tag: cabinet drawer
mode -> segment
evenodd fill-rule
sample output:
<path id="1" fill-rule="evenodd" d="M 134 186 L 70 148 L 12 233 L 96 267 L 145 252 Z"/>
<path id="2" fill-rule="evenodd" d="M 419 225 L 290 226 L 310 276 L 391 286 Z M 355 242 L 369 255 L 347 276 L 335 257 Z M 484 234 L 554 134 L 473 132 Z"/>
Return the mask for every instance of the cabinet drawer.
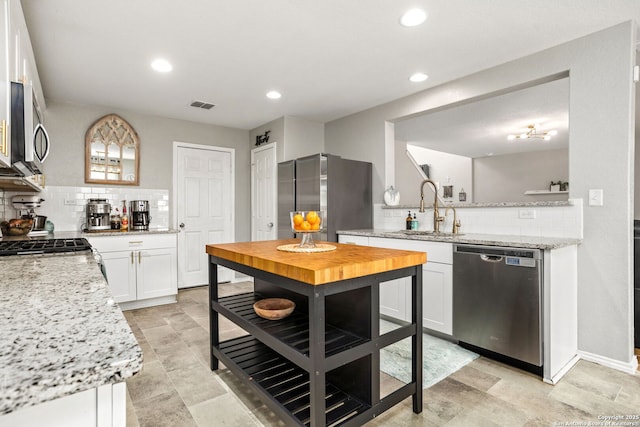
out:
<path id="1" fill-rule="evenodd" d="M 91 245 L 96 248 L 99 252 L 111 252 L 129 250 L 136 250 L 162 248 L 172 248 L 176 247 L 176 234 L 153 234 L 149 235 L 133 234 L 125 234 L 121 236 L 92 236 L 87 238 Z"/>
<path id="2" fill-rule="evenodd" d="M 435 242 L 415 240 L 372 237 L 368 239 L 370 246 L 380 247 L 392 249 L 396 249 L 418 251 L 427 253 L 427 262 L 433 262 L 447 264 L 452 264 L 452 244 L 444 242 Z"/>

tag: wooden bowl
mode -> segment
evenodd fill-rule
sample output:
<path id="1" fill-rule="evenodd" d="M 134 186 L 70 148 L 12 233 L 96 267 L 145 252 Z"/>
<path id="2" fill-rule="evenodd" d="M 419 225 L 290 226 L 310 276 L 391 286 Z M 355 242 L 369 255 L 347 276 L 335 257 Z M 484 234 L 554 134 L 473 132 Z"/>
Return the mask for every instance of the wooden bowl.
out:
<path id="1" fill-rule="evenodd" d="M 265 319 L 272 320 L 277 320 L 282 319 L 290 315 L 295 308 L 295 304 L 293 301 L 283 298 L 268 298 L 256 302 L 253 307 L 257 315 Z"/>

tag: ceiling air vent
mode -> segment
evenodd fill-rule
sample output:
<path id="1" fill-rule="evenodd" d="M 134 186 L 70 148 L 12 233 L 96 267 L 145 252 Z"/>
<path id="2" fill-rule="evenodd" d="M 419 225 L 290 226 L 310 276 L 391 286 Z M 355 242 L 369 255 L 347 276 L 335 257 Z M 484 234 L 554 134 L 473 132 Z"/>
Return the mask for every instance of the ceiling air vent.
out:
<path id="1" fill-rule="evenodd" d="M 202 101 L 199 101 L 195 100 L 189 105 L 196 108 L 199 108 L 209 110 L 211 109 L 216 105 L 214 104 Z"/>

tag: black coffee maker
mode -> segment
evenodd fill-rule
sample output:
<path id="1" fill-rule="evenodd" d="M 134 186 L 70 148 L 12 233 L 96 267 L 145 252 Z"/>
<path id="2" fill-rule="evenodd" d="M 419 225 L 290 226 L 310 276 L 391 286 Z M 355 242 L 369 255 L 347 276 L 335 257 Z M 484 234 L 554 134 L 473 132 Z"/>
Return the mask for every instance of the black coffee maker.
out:
<path id="1" fill-rule="evenodd" d="M 151 218 L 149 212 L 149 202 L 145 200 L 136 200 L 130 202 L 130 213 L 129 230 L 148 230 Z"/>

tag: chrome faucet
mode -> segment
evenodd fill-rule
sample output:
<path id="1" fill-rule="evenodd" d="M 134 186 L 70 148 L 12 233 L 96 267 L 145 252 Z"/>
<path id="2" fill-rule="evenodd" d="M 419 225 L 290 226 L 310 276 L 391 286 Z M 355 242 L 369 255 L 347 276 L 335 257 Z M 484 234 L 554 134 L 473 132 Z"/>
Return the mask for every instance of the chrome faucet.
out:
<path id="1" fill-rule="evenodd" d="M 419 212 L 425 212 L 424 201 L 424 184 L 429 183 L 433 186 L 434 196 L 433 211 L 434 209 L 433 218 L 433 228 L 435 233 L 439 233 L 439 228 L 440 222 L 444 221 L 444 217 L 441 217 L 439 213 L 438 198 L 437 186 L 433 180 L 427 179 L 422 181 L 420 189 L 420 195 L 421 199 Z"/>
<path id="2" fill-rule="evenodd" d="M 445 210 L 445 219 L 450 208 L 451 209 L 452 209 L 454 214 L 452 230 L 452 234 L 457 234 L 459 233 L 459 229 L 461 226 L 460 220 L 457 219 L 457 212 L 454 206 L 447 206 Z"/>

